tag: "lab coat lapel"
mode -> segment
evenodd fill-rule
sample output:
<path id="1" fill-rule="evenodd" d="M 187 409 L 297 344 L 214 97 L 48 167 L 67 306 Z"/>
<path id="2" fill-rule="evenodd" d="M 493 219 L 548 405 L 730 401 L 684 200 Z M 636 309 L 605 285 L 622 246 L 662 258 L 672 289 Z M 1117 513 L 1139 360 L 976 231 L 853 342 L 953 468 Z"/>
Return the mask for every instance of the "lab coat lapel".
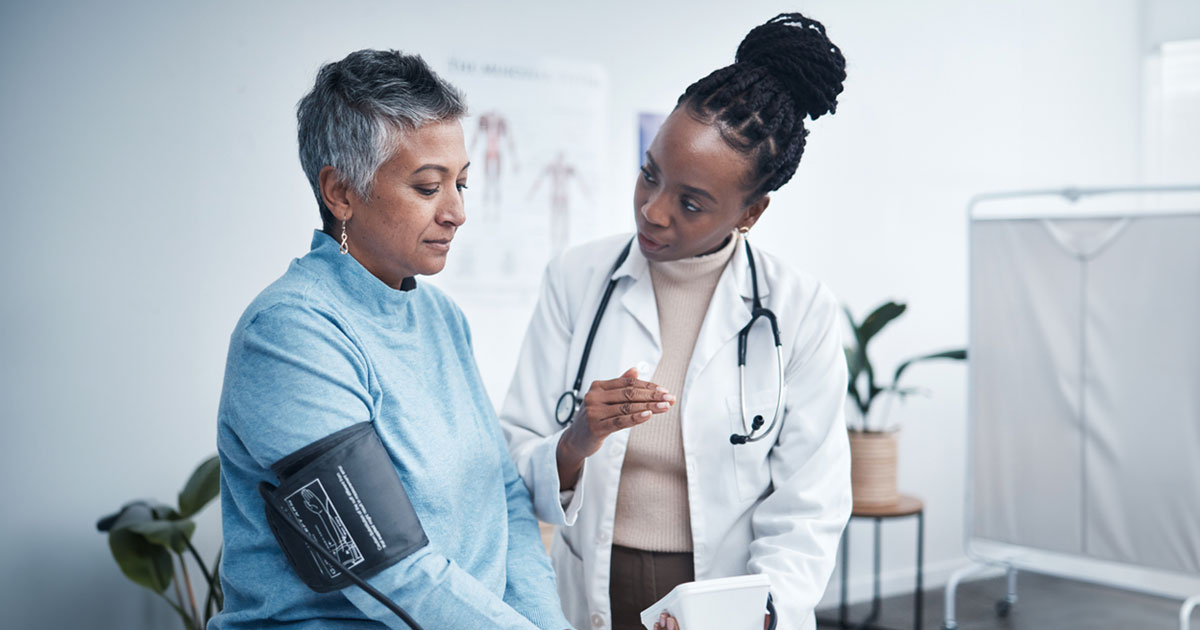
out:
<path id="1" fill-rule="evenodd" d="M 647 261 L 635 242 L 628 257 L 614 273 L 614 277 L 628 276 L 634 283 L 621 297 L 621 305 L 645 330 L 652 340 L 656 350 L 661 351 L 660 330 L 656 299 Z"/>
<path id="2" fill-rule="evenodd" d="M 694 383 L 696 378 L 708 365 L 726 344 L 735 341 L 738 332 L 749 322 L 751 315 L 751 301 L 753 293 L 744 243 L 740 237 L 731 260 L 724 270 L 712 297 L 693 352 L 686 378 L 688 384 Z M 760 296 L 766 298 L 767 288 L 760 260 L 758 262 Z"/>

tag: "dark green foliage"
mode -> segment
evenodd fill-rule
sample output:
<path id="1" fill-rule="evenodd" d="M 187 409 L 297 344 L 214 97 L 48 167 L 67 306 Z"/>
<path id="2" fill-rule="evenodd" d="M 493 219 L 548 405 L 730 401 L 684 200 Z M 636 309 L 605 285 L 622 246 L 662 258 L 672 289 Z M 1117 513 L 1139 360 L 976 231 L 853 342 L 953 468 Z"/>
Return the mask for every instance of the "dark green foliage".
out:
<path id="1" fill-rule="evenodd" d="M 119 511 L 98 520 L 97 529 L 108 534 L 109 547 L 119 568 L 131 581 L 152 591 L 167 601 L 180 616 L 185 628 L 199 630 L 203 628 L 214 613 L 223 607 L 223 598 L 215 570 L 210 572 L 191 542 L 196 526 L 191 519 L 219 494 L 219 458 L 213 456 L 198 466 L 179 495 L 179 508 L 144 500 L 133 501 L 123 506 Z M 197 605 L 183 555 L 189 552 L 203 574 L 209 591 L 202 610 Z M 177 601 L 171 599 L 166 592 L 173 586 Z M 181 583 L 179 571 L 184 575 Z"/>
<path id="2" fill-rule="evenodd" d="M 868 427 L 867 420 L 872 403 L 884 392 L 892 392 L 904 398 L 918 390 L 899 387 L 900 378 L 910 365 L 923 361 L 941 359 L 965 360 L 968 354 L 965 349 L 950 350 L 920 356 L 905 361 L 895 370 L 891 385 L 879 385 L 876 380 L 875 370 L 870 361 L 868 353 L 869 343 L 880 331 L 906 311 L 906 304 L 889 301 L 877 307 L 861 323 L 857 323 L 848 308 L 844 310 L 854 332 L 854 344 L 844 347 L 849 374 L 848 395 L 854 402 L 862 417 L 862 425 L 852 428 L 863 431 L 880 430 L 884 427 Z"/>

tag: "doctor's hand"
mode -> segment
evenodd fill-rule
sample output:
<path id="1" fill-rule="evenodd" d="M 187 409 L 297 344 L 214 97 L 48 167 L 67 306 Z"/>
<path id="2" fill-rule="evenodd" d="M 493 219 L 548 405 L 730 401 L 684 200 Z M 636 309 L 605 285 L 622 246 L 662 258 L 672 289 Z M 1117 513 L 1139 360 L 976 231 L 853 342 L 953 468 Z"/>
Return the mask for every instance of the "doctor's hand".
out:
<path id="1" fill-rule="evenodd" d="M 665 612 L 660 614 L 659 620 L 654 624 L 654 630 L 682 630 L 679 625 L 676 619 L 668 613 Z M 768 630 L 770 626 L 770 617 L 768 614 L 764 619 L 764 630 Z"/>
<path id="2" fill-rule="evenodd" d="M 557 462 L 561 491 L 573 488 L 585 459 L 598 451 L 607 437 L 615 432 L 633 427 L 669 410 L 676 400 L 667 390 L 653 383 L 638 379 L 637 368 L 630 368 L 618 378 L 593 382 L 572 422 L 559 440 L 557 451 Z"/>

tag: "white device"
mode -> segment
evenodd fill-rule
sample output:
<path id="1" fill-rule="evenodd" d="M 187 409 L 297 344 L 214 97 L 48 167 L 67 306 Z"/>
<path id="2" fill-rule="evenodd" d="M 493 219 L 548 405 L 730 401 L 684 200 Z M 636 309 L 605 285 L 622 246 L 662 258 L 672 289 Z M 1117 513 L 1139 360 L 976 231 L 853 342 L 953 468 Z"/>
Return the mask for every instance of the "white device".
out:
<path id="1" fill-rule="evenodd" d="M 770 580 L 765 574 L 748 575 L 684 583 L 677 586 L 666 595 L 641 613 L 641 620 L 647 630 L 652 630 L 662 612 L 667 612 L 679 622 L 679 626 L 687 630 L 762 630 L 770 586 Z"/>

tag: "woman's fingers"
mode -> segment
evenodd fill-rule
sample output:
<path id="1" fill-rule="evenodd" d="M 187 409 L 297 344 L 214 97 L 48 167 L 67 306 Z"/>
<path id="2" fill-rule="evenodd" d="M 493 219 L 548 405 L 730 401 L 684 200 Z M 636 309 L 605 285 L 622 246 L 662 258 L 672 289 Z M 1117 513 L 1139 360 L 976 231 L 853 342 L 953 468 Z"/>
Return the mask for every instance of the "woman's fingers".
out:
<path id="1" fill-rule="evenodd" d="M 629 428 L 645 422 L 651 418 L 653 414 L 647 410 L 640 413 L 629 415 L 620 415 L 607 420 L 612 426 L 614 431 Z"/>
<path id="2" fill-rule="evenodd" d="M 654 402 L 652 403 L 627 403 L 620 405 L 617 409 L 618 415 L 622 416 L 626 415 L 633 416 L 644 416 L 646 412 L 653 414 L 667 413 L 673 403 L 665 402 Z"/>
<path id="3" fill-rule="evenodd" d="M 652 414 L 664 413 L 670 409 L 671 403 L 667 402 L 654 402 L 638 403 L 624 402 L 624 403 L 594 406 L 590 409 L 590 413 L 594 419 L 602 421 L 621 416 L 637 416 L 645 412 Z"/>
<path id="4" fill-rule="evenodd" d="M 585 402 L 592 404 L 614 404 L 628 402 L 644 402 L 661 401 L 672 402 L 676 399 L 664 388 L 652 384 L 653 388 L 648 388 L 637 386 L 614 389 L 598 389 L 590 391 L 585 395 Z"/>
<path id="5" fill-rule="evenodd" d="M 626 372 L 623 376 L 614 379 L 594 381 L 594 385 L 599 388 L 605 390 L 613 390 L 625 388 L 648 389 L 653 390 L 659 386 L 651 382 L 638 379 L 635 372 L 631 370 Z"/>
<path id="6" fill-rule="evenodd" d="M 593 381 L 584 397 L 580 412 L 587 420 L 584 424 L 590 436 L 586 441 L 594 447 L 586 450 L 588 454 L 595 452 L 606 437 L 613 432 L 643 423 L 654 415 L 667 412 L 677 399 L 666 390 L 654 383 L 637 379 L 637 369 L 631 368 L 618 378 L 601 381 Z"/>

